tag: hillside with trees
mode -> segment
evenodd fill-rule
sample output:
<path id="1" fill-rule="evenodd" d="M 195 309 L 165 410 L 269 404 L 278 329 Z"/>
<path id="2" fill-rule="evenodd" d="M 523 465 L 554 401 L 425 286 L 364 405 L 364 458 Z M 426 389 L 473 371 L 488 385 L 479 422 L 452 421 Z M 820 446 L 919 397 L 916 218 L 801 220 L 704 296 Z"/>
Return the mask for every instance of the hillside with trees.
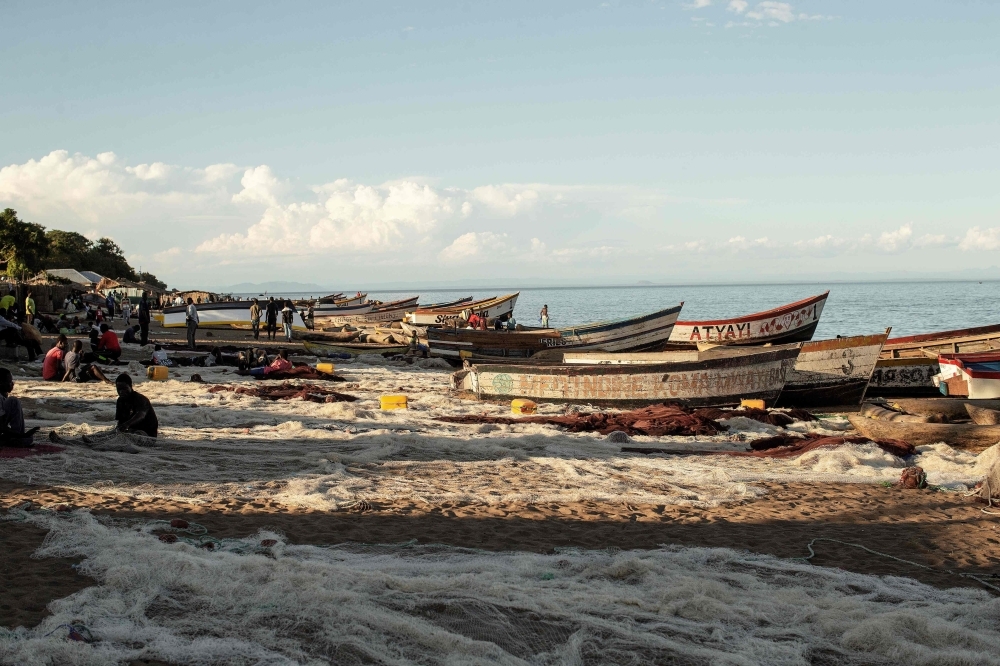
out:
<path id="1" fill-rule="evenodd" d="M 69 268 L 92 271 L 106 277 L 142 282 L 163 288 L 167 285 L 150 273 L 137 271 L 127 262 L 121 247 L 110 238 L 104 237 L 92 241 L 79 233 L 52 229 L 47 231 L 42 225 L 20 220 L 15 210 L 7 208 L 0 213 L 0 256 L 7 261 L 7 274 L 13 278 L 25 279 L 47 269 Z"/>

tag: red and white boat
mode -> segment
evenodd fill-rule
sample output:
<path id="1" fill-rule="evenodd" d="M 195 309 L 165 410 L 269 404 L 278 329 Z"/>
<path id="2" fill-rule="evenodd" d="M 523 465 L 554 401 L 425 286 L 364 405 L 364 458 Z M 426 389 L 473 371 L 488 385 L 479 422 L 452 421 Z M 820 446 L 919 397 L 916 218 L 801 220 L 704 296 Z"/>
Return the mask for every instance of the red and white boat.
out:
<path id="1" fill-rule="evenodd" d="M 734 318 L 708 321 L 677 321 L 670 336 L 671 346 L 690 346 L 702 344 L 744 345 L 777 344 L 810 341 L 817 327 L 830 291 L 819 295 L 766 311 Z"/>
<path id="2" fill-rule="evenodd" d="M 942 354 L 938 356 L 939 374 L 931 378 L 944 396 L 967 397 L 971 400 L 1000 398 L 1000 352 L 986 352 L 982 353 L 956 354 Z"/>
<path id="3" fill-rule="evenodd" d="M 507 315 L 513 312 L 519 292 L 502 296 L 485 299 L 448 307 L 419 307 L 406 313 L 404 321 L 409 324 L 421 326 L 439 326 L 444 322 L 461 316 L 464 311 L 476 314 L 487 319 L 493 319 Z"/>

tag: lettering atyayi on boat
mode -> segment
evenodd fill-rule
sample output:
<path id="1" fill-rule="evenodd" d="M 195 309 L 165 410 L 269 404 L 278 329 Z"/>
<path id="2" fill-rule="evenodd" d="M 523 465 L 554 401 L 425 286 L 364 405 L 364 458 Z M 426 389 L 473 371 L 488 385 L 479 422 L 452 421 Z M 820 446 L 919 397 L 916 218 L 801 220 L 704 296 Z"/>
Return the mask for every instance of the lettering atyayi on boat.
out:
<path id="1" fill-rule="evenodd" d="M 806 340 L 810 338 L 818 323 L 828 294 L 823 294 L 768 311 L 725 320 L 707 321 L 677 321 L 670 337 L 670 341 L 695 343 L 704 342 L 735 343 Z"/>

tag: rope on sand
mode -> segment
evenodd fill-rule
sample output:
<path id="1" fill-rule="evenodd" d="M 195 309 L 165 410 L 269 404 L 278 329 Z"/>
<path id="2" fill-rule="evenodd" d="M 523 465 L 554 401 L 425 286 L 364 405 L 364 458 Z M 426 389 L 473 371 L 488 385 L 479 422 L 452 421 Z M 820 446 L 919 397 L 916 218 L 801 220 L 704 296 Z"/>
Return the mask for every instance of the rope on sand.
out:
<path id="1" fill-rule="evenodd" d="M 886 553 L 879 552 L 862 545 L 831 538 L 818 537 L 811 540 L 807 545 L 810 554 L 806 557 L 796 558 L 809 562 L 816 554 L 812 546 L 820 541 L 834 543 L 860 549 L 877 556 L 903 563 L 936 573 L 946 573 L 950 575 L 969 578 L 999 593 L 1000 587 L 984 581 L 979 575 L 967 573 L 957 572 L 952 570 L 933 567 L 897 557 Z M 985 576 L 991 578 L 1000 578 L 998 574 L 986 574 Z"/>

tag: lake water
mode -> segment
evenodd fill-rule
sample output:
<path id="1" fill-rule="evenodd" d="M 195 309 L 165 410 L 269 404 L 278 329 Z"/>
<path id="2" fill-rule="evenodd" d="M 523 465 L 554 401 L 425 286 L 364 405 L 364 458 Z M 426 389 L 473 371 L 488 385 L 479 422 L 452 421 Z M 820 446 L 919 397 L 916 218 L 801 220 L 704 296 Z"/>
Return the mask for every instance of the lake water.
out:
<path id="1" fill-rule="evenodd" d="M 718 319 L 761 311 L 821 293 L 829 288 L 830 294 L 814 339 L 830 338 L 835 336 L 878 333 L 891 325 L 895 336 L 1000 323 L 1000 282 L 929 282 L 869 282 L 822 284 L 714 285 L 547 288 L 519 288 L 479 290 L 370 291 L 369 298 L 389 301 L 419 294 L 421 303 L 444 302 L 471 295 L 480 298 L 520 291 L 514 315 L 524 325 L 537 325 L 539 311 L 545 303 L 549 306 L 550 326 L 561 327 L 624 318 L 650 312 L 684 302 L 681 320 Z M 281 294 L 291 298 L 314 296 L 319 294 Z"/>

